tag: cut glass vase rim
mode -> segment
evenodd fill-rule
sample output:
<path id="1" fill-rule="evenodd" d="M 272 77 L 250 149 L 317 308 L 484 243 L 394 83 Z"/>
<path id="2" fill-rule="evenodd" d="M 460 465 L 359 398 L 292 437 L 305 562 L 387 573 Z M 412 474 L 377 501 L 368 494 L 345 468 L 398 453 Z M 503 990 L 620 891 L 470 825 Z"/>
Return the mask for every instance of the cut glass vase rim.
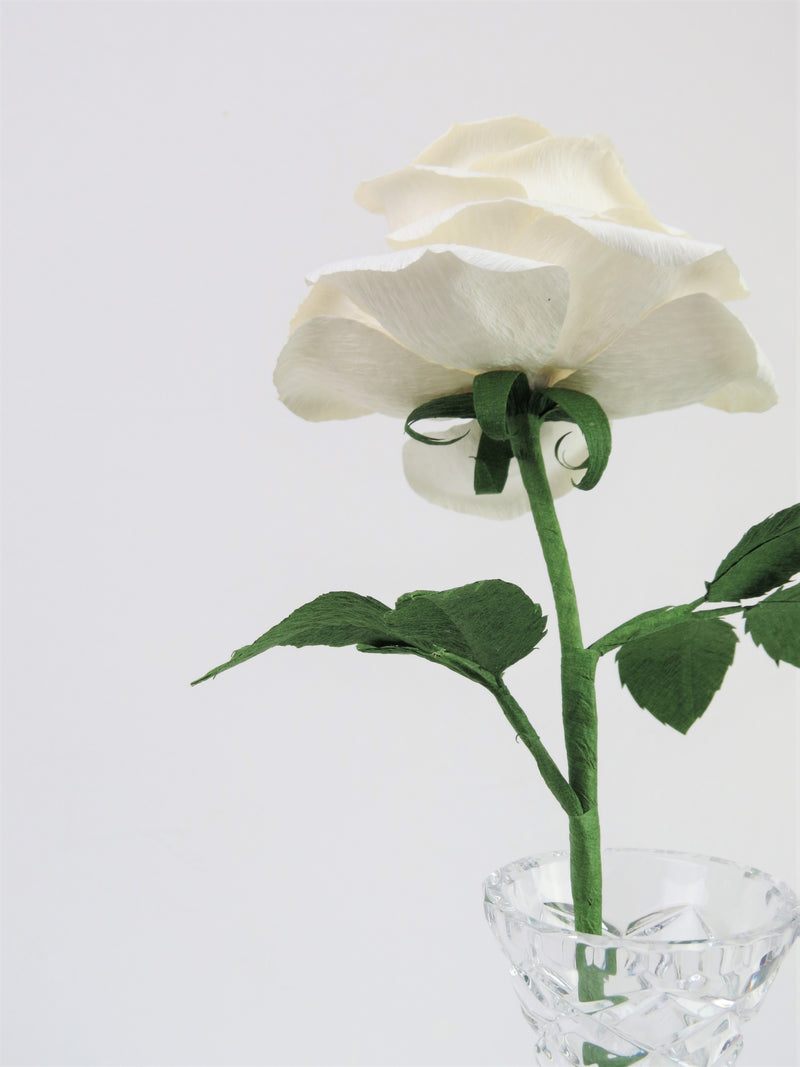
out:
<path id="1" fill-rule="evenodd" d="M 617 856 L 631 856 L 650 857 L 710 867 L 716 865 L 727 868 L 740 878 L 759 879 L 773 898 L 780 897 L 778 909 L 768 920 L 735 932 L 698 938 L 642 937 L 610 932 L 597 935 L 579 933 L 562 924 L 547 921 L 525 912 L 510 897 L 508 889 L 518 883 L 531 871 L 569 860 L 568 850 L 558 850 L 521 858 L 493 871 L 484 882 L 485 904 L 503 913 L 507 920 L 530 927 L 542 933 L 556 935 L 583 945 L 610 948 L 635 945 L 637 949 L 659 951 L 668 946 L 680 946 L 690 949 L 747 945 L 793 929 L 793 939 L 800 931 L 800 901 L 790 887 L 762 870 L 718 857 L 671 850 L 629 847 L 621 848 L 603 849 L 604 860 Z"/>

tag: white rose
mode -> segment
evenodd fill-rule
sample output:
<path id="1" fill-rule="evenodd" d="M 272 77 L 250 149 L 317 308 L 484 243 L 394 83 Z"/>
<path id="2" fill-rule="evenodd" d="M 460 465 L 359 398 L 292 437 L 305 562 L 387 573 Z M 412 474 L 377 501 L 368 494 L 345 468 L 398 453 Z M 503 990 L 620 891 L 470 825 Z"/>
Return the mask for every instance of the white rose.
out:
<path id="1" fill-rule="evenodd" d="M 387 216 L 393 252 L 324 266 L 308 279 L 313 287 L 292 321 L 290 338 L 279 356 L 274 379 L 281 399 L 291 410 L 309 420 L 347 419 L 375 412 L 403 418 L 427 399 L 470 391 L 473 375 L 495 369 L 524 370 L 532 385 L 569 387 L 593 395 L 612 419 L 702 403 L 728 411 L 764 411 L 777 401 L 770 366 L 741 322 L 721 303 L 747 295 L 738 270 L 724 248 L 695 241 L 657 222 L 629 183 L 614 147 L 605 137 L 557 137 L 530 120 L 510 117 L 454 126 L 406 168 L 361 184 L 356 197 L 362 206 Z M 404 447 L 404 467 L 410 485 L 427 499 L 462 511 L 502 518 L 520 515 L 530 507 L 515 463 L 501 495 L 475 496 L 472 473 L 480 430 L 476 423 L 460 442 L 436 449 L 409 438 Z M 551 446 L 572 426 L 547 422 L 543 438 L 554 495 L 568 491 L 576 474 L 557 463 Z M 573 463 L 585 457 L 582 444 L 561 458 Z"/>

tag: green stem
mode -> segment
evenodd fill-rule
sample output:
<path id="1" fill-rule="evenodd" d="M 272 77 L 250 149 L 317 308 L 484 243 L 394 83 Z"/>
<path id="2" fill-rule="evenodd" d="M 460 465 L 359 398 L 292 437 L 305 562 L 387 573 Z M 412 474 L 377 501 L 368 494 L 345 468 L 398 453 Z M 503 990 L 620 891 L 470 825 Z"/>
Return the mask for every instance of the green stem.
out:
<path id="1" fill-rule="evenodd" d="M 594 679 L 598 653 L 584 647 L 576 596 L 567 553 L 547 477 L 539 440 L 540 422 L 534 415 L 518 414 L 509 417 L 510 442 L 521 472 L 544 557 L 556 607 L 561 654 L 562 715 L 568 763 L 569 784 L 580 802 L 580 813 L 570 816 L 570 868 L 576 931 L 600 935 L 602 891 L 599 826 L 597 818 L 597 719 Z"/>

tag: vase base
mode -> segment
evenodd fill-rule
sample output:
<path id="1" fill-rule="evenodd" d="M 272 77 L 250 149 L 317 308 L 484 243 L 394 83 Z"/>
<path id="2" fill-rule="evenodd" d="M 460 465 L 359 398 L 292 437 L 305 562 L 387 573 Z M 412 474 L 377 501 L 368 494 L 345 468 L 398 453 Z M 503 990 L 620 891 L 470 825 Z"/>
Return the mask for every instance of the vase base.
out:
<path id="1" fill-rule="evenodd" d="M 626 1041 L 621 1043 L 618 1035 L 597 1033 L 593 1035 L 594 1041 L 587 1041 L 585 1022 L 574 1031 L 567 1020 L 558 1020 L 542 1026 L 542 1020 L 531 1015 L 523 1004 L 522 1013 L 536 1035 L 535 1064 L 539 1067 L 628 1067 L 639 1063 L 644 1067 L 735 1067 L 739 1060 L 743 1045 L 743 1038 L 737 1027 L 735 1017 L 720 1018 L 700 1023 L 683 1032 L 681 1039 L 673 1049 L 656 1051 Z"/>

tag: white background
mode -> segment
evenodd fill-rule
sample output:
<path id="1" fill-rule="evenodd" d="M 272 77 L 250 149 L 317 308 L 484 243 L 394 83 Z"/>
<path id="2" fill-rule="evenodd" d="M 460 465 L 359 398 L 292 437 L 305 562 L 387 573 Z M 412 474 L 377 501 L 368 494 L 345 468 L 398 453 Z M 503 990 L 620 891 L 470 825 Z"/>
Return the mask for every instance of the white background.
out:
<path id="1" fill-rule="evenodd" d="M 413 658 L 362 657 L 352 650 L 277 650 L 198 689 L 187 683 L 318 592 L 348 588 L 391 601 L 401 592 L 503 576 L 551 606 L 529 519 L 498 523 L 448 513 L 417 499 L 402 480 L 400 423 L 380 418 L 308 426 L 276 401 L 270 374 L 309 270 L 328 261 L 382 250 L 383 221 L 354 206 L 357 182 L 406 163 L 453 122 L 520 112 L 561 133 L 607 132 L 623 154 L 633 183 L 659 217 L 730 248 L 753 292 L 737 310 L 774 363 L 783 401 L 770 414 L 731 416 L 701 407 L 616 424 L 612 464 L 596 491 L 567 497 L 560 508 L 590 639 L 644 608 L 693 599 L 746 527 L 797 498 L 794 319 L 795 7 L 789 3 L 24 3 L 5 4 L 6 621 L 4 755 L 4 1062 L 8 1065 L 489 1065 L 530 1063 L 531 1038 L 482 915 L 481 879 L 497 864 L 566 844 L 566 823 L 487 693 Z M 797 885 L 796 689 L 791 667 L 777 668 L 744 639 L 728 686 L 686 738 L 658 724 L 620 689 L 610 657 L 600 668 L 602 818 L 606 843 L 697 850 L 757 865 Z M 743 1067 L 797 1064 L 795 968 L 787 965 L 746 1039 Z M 560 754 L 554 636 L 506 677 L 553 751 Z"/>

